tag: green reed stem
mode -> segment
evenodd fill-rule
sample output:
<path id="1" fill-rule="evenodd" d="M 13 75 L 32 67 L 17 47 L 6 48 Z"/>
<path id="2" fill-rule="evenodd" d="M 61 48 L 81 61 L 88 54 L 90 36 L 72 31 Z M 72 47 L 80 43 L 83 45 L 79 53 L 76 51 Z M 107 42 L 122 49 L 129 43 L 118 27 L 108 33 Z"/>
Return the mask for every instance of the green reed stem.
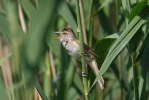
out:
<path id="1" fill-rule="evenodd" d="M 81 33 L 82 33 L 81 21 L 80 12 L 79 4 L 79 0 L 76 0 L 76 9 L 77 17 L 78 31 L 80 44 L 81 52 L 84 56 L 84 54 L 83 42 L 83 38 Z M 90 90 L 88 88 L 87 77 L 83 77 L 83 82 L 85 94 L 85 100 L 89 100 L 88 90 Z M 82 72 L 87 73 L 87 71 L 85 61 L 83 56 L 81 57 L 82 65 Z"/>
<path id="2" fill-rule="evenodd" d="M 133 74 L 133 79 L 134 77 L 133 81 L 134 87 L 134 92 L 135 100 L 139 100 L 138 86 L 137 81 L 138 83 L 137 78 L 137 69 L 135 63 L 135 53 L 132 53 L 132 60 Z"/>
<path id="3" fill-rule="evenodd" d="M 90 48 L 92 45 L 92 41 L 93 27 L 93 19 L 92 12 L 93 4 L 93 0 L 90 0 L 90 4 L 89 13 L 89 44 Z"/>
<path id="4" fill-rule="evenodd" d="M 43 88 L 44 92 L 48 98 L 49 97 L 51 99 L 52 99 L 52 95 L 50 95 L 52 92 L 52 73 L 50 63 L 51 63 L 50 60 L 49 54 L 49 50 L 46 51 L 45 59 L 46 69 L 47 69 L 45 73 L 44 78 Z"/>
<path id="5" fill-rule="evenodd" d="M 119 72 L 119 78 L 121 89 L 121 100 L 123 100 L 123 87 L 122 74 L 122 63 L 121 54 L 118 55 L 118 60 Z"/>

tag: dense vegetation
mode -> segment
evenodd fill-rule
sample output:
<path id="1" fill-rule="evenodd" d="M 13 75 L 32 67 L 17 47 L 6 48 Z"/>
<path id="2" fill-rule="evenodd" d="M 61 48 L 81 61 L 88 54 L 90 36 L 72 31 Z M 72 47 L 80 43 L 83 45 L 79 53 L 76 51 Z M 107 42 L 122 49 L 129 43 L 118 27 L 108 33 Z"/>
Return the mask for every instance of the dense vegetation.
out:
<path id="1" fill-rule="evenodd" d="M 144 100 L 149 100 L 149 26 L 149 11 L 148 0 L 65 0 L 0 0 L 0 78 L 0 99 L 3 100 L 74 100 Z M 82 44 L 82 40 L 97 52 L 96 53 L 105 60 L 96 59 L 100 70 L 96 78 L 90 70 L 89 72 L 89 76 L 82 78 L 81 74 L 82 68 L 85 72 L 85 63 L 82 59 L 82 67 L 76 67 L 75 62 L 67 53 L 60 43 L 54 39 L 59 36 L 53 32 L 57 31 L 61 31 L 68 23 L 71 27 Z M 96 82 L 101 75 L 104 77 L 106 86 L 105 90 L 101 90 L 99 86 Z"/>

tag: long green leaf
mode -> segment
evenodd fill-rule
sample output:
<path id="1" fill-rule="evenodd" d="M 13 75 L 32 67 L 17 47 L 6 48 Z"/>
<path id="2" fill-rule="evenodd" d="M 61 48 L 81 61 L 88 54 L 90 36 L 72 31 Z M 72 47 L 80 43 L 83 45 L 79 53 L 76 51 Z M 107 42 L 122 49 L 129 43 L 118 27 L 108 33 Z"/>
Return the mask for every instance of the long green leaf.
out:
<path id="1" fill-rule="evenodd" d="M 143 53 L 142 66 L 141 74 L 139 84 L 139 89 L 138 87 L 139 91 L 139 99 L 142 100 L 148 100 L 144 98 L 147 98 L 147 94 L 148 94 L 146 90 L 147 82 L 147 73 L 149 62 L 149 56 L 146 55 L 149 55 L 149 51 L 148 53 L 149 49 L 149 42 L 148 40 L 147 45 Z"/>
<path id="2" fill-rule="evenodd" d="M 73 87 L 71 87 L 69 91 L 65 100 L 78 100 L 80 96 L 77 90 Z"/>
<path id="3" fill-rule="evenodd" d="M 49 30 L 51 29 L 50 25 L 56 20 L 54 18 L 53 20 L 53 15 L 55 15 L 54 10 L 55 12 L 56 6 L 61 1 L 55 0 L 45 0 L 47 1 L 40 0 L 38 3 L 38 8 L 34 14 L 33 14 L 30 22 L 32 22 L 31 25 L 29 33 L 28 38 L 27 37 L 25 41 L 24 39 L 24 43 L 23 48 L 25 48 L 20 50 L 22 50 L 21 53 L 22 53 L 21 58 L 23 55 L 23 59 L 22 62 L 24 66 L 24 76 L 27 83 L 28 84 L 30 85 L 33 81 L 34 79 L 35 81 L 34 74 L 35 76 L 35 71 L 39 70 L 40 62 L 44 59 L 42 59 L 44 52 L 46 48 L 46 42 L 45 44 L 48 34 Z"/>
<path id="4" fill-rule="evenodd" d="M 140 59 L 144 50 L 149 39 L 149 29 L 148 31 L 149 27 L 149 19 L 147 20 L 146 31 L 146 35 L 140 48 L 138 52 L 137 53 L 135 61 L 136 62 Z"/>
<path id="5" fill-rule="evenodd" d="M 67 4 L 66 1 L 63 1 L 60 6 L 59 8 L 58 6 L 58 11 L 60 14 L 65 20 L 72 28 L 74 32 L 77 33 L 77 28 L 78 30 L 76 22 Z M 76 35 L 77 35 L 78 34 L 76 34 Z"/>
<path id="6" fill-rule="evenodd" d="M 10 0 L 4 0 L 3 2 L 5 9 L 5 13 L 7 14 L 2 14 L 2 16 L 0 16 L 1 17 L 0 20 L 2 25 L 0 25 L 0 27 L 5 35 L 6 35 L 8 39 L 11 44 L 16 45 L 15 43 L 19 41 L 21 45 L 22 40 L 22 36 L 24 38 L 25 36 L 23 31 L 20 25 L 19 24 L 19 19 L 17 15 L 18 13 L 16 9 L 17 7 L 17 3 L 13 2 L 15 1 L 11 2 Z"/>
<path id="7" fill-rule="evenodd" d="M 114 0 L 105 0 L 104 4 L 103 2 L 102 4 L 93 15 L 96 15 L 101 9 L 114 2 Z"/>
<path id="8" fill-rule="evenodd" d="M 42 99 L 43 100 L 49 100 L 46 96 L 41 87 L 37 81 L 36 79 L 34 83 L 34 84 L 36 88 Z"/>
<path id="9" fill-rule="evenodd" d="M 23 9 L 29 18 L 31 20 L 36 11 L 35 7 L 33 6 L 29 0 L 20 0 L 21 6 L 22 4 Z"/>
<path id="10" fill-rule="evenodd" d="M 12 37 L 10 31 L 10 29 L 9 24 L 7 19 L 8 17 L 4 11 L 0 10 L 0 29 L 4 34 L 5 32 L 5 34 L 10 42 L 12 42 L 11 38 L 12 40 Z"/>
<path id="11" fill-rule="evenodd" d="M 129 22 L 131 22 L 133 18 L 143 10 L 148 4 L 148 0 L 143 0 L 135 6 L 132 10 L 129 18 Z"/>
<path id="12" fill-rule="evenodd" d="M 46 38 L 47 32 L 46 32 L 48 28 L 50 23 L 53 23 L 49 21 L 52 21 L 53 13 L 56 7 L 55 8 L 57 1 L 55 0 L 56 1 L 51 0 L 49 1 L 45 1 L 47 2 L 41 1 L 39 3 L 39 7 L 37 11 L 33 16 L 33 18 L 31 22 L 32 22 L 32 25 L 29 38 L 27 44 L 26 55 L 27 53 L 27 60 L 34 65 L 35 63 L 36 65 L 36 60 L 37 62 L 41 55 L 41 54 L 43 51 L 43 49 L 40 49 L 44 47 L 44 39 Z M 34 51 L 33 49 L 34 47 Z"/>
<path id="13" fill-rule="evenodd" d="M 125 0 L 122 0 L 122 4 L 123 10 L 125 17 L 124 16 L 126 24 L 127 26 L 129 21 L 130 8 L 129 0 L 123 1 Z"/>
<path id="14" fill-rule="evenodd" d="M 10 100 L 7 92 L 8 92 L 6 89 L 6 88 L 3 76 L 1 68 L 0 69 L 0 96 L 2 100 Z M 0 67 L 1 67 L 1 66 L 0 65 Z"/>

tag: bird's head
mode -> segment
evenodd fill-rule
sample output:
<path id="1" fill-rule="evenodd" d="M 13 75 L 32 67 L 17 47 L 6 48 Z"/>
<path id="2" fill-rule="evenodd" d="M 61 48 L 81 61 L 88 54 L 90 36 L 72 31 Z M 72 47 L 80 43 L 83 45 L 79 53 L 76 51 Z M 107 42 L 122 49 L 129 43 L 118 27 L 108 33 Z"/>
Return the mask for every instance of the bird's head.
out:
<path id="1" fill-rule="evenodd" d="M 70 26 L 66 26 L 63 30 L 59 32 L 54 32 L 61 35 L 59 36 L 61 37 L 57 37 L 56 40 L 61 40 L 59 41 L 67 40 L 71 40 L 76 39 L 76 37 L 71 27 Z"/>

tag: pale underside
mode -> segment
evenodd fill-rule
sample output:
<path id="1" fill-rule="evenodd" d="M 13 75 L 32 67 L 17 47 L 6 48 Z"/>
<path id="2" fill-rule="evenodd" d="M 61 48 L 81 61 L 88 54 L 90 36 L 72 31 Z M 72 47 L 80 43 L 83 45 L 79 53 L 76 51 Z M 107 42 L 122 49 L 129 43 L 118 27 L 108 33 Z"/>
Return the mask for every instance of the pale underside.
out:
<path id="1" fill-rule="evenodd" d="M 68 54 L 76 60 L 80 62 L 81 62 L 81 56 L 85 55 L 84 58 L 85 56 L 85 60 L 87 63 L 92 61 L 94 58 L 95 57 L 91 54 L 85 52 L 85 54 L 82 54 L 80 48 L 79 43 L 78 45 L 79 42 L 78 41 L 76 42 L 68 41 L 70 42 L 64 41 L 62 41 L 63 46 L 65 47 L 68 52 Z"/>

